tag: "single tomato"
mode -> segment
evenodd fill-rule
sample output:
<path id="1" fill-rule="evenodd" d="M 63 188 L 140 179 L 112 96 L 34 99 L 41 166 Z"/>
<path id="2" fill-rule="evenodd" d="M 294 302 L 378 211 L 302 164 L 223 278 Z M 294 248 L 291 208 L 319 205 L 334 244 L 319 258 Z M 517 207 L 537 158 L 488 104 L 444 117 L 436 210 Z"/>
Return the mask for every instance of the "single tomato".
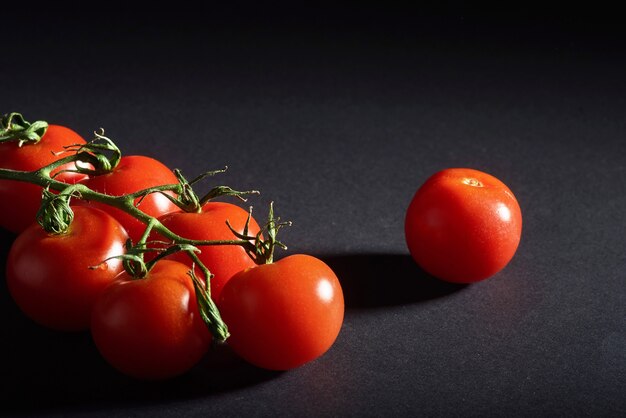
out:
<path id="1" fill-rule="evenodd" d="M 408 248 L 415 261 L 426 271 L 436 277 L 450 282 L 467 283 L 475 282 L 488 278 L 503 269 L 513 257 L 520 241 L 522 228 L 522 217 L 520 207 L 514 195 L 506 185 L 496 178 L 488 174 L 477 170 L 464 168 L 449 168 L 436 173 L 421 186 L 413 198 L 406 213 L 405 226 L 405 235 Z"/>
<path id="2" fill-rule="evenodd" d="M 126 156 L 121 158 L 119 164 L 109 173 L 90 177 L 80 182 L 93 190 L 113 196 L 119 196 L 139 191 L 151 187 L 170 184 L 177 184 L 178 180 L 171 170 L 159 161 L 146 156 Z M 138 242 L 145 230 L 145 224 L 122 210 L 98 202 L 92 201 L 85 204 L 104 210 L 113 216 L 124 226 L 133 242 Z M 138 199 L 134 202 L 141 211 L 156 218 L 179 208 L 161 193 L 152 193 L 142 199 Z M 173 192 L 165 192 L 173 196 Z"/>
<path id="3" fill-rule="evenodd" d="M 243 233 L 249 213 L 234 204 L 222 202 L 209 202 L 203 205 L 201 212 L 197 213 L 178 211 L 167 214 L 159 218 L 162 224 L 175 233 L 183 237 L 195 240 L 233 240 L 238 239 L 228 227 L 226 221 L 239 233 Z M 199 246 L 200 252 L 198 257 L 214 276 L 211 280 L 211 296 L 214 301 L 219 300 L 219 296 L 226 282 L 236 273 L 247 268 L 255 266 L 255 263 L 246 252 L 244 248 L 238 245 L 217 245 L 213 246 Z M 193 261 L 185 254 L 180 252 L 168 257 L 191 266 Z M 259 232 L 259 225 L 251 216 L 247 235 L 254 236 Z M 157 240 L 165 239 L 155 234 L 150 239 Z"/>
<path id="4" fill-rule="evenodd" d="M 47 327 L 60 330 L 73 331 L 89 329 L 91 310 L 97 296 L 123 270 L 121 261 L 116 258 L 103 262 L 110 257 L 123 254 L 127 235 L 120 223 L 106 213 L 97 209 L 84 207 L 73 207 L 74 219 L 66 233 L 58 235 L 49 235 L 36 223 L 32 224 L 17 237 L 9 252 L 6 270 L 7 285 L 12 297 L 24 313 L 37 322 Z"/>
<path id="5" fill-rule="evenodd" d="M 288 370 L 302 365 L 319 357 L 329 349 L 337 338 L 343 322 L 344 312 L 344 299 L 340 283 L 333 271 L 324 262 L 314 257 L 300 254 L 286 257 L 274 263 L 261 265 L 241 271 L 231 278 L 222 291 L 218 304 L 222 318 L 228 326 L 231 335 L 227 341 L 234 351 L 250 363 L 263 368 L 275 370 Z"/>
<path id="6" fill-rule="evenodd" d="M 210 332 L 200 316 L 193 283 L 188 273 L 190 269 L 185 265 L 171 260 L 161 260 L 154 265 L 145 278 L 133 278 L 125 272 L 99 296 L 93 310 L 91 328 L 94 341 L 101 354 L 117 370 L 132 377 L 151 380 L 164 379 L 182 374 L 192 368 L 207 352 L 212 338 Z"/>
<path id="7" fill-rule="evenodd" d="M 24 143 L 21 147 L 15 142 L 0 143 L 0 168 L 24 171 L 34 171 L 68 155 L 59 153 L 63 152 L 65 146 L 85 144 L 85 140 L 75 132 L 67 127 L 56 125 L 49 125 L 45 133 L 38 143 Z M 41 202 L 42 188 L 33 184 L 9 180 L 0 180 L 0 227 L 16 233 L 21 232 L 34 222 Z M 60 167 L 50 174 L 54 175 L 58 173 L 55 179 L 64 182 L 73 184 L 87 177 L 86 175 L 74 172 L 59 172 L 65 170 L 70 170 L 74 169 L 74 164 L 70 163 Z"/>

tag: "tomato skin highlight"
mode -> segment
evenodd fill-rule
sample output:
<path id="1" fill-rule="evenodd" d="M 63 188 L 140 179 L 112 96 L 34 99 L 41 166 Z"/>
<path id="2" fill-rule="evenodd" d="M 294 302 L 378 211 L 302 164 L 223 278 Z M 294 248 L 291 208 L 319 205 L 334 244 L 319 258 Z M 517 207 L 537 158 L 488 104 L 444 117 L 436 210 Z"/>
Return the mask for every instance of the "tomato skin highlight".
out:
<path id="1" fill-rule="evenodd" d="M 323 355 L 332 345 L 340 332 L 344 315 L 344 300 L 340 283 L 333 271 L 323 261 L 311 256 L 299 254 L 289 256 L 274 263 L 254 267 L 238 273 L 224 286 L 218 305 L 223 319 L 228 326 L 231 335 L 227 342 L 239 356 L 256 366 L 273 370 L 286 370 L 298 367 Z"/>
<path id="2" fill-rule="evenodd" d="M 86 142 L 81 136 L 69 128 L 58 125 L 49 125 L 46 132 L 38 143 L 32 144 L 26 143 L 20 148 L 16 142 L 0 143 L 0 167 L 8 169 L 23 171 L 34 171 L 55 161 L 67 155 L 67 154 L 54 155 L 63 151 L 65 146 L 77 144 L 85 144 Z M 9 180 L 0 180 L 0 227 L 15 233 L 19 233 L 31 225 L 34 221 L 41 202 L 42 188 L 33 184 Z M 65 172 L 57 175 L 54 179 L 71 184 L 86 178 L 85 174 Z M 51 173 L 53 175 L 62 170 L 70 170 L 74 168 L 73 162 L 60 167 Z"/>
<path id="3" fill-rule="evenodd" d="M 180 236 L 196 240 L 233 240 L 238 239 L 226 224 L 227 220 L 238 233 L 242 233 L 248 216 L 248 212 L 233 204 L 222 202 L 209 202 L 203 205 L 201 213 L 191 213 L 180 211 L 170 213 L 158 218 L 166 227 Z M 197 255 L 214 276 L 211 280 L 211 296 L 214 301 L 219 300 L 219 296 L 226 282 L 236 273 L 247 268 L 255 266 L 255 263 L 240 245 L 218 245 L 216 246 L 198 246 L 201 252 Z M 185 253 L 177 253 L 167 258 L 181 262 L 191 267 L 192 261 Z M 251 217 L 248 229 L 248 235 L 253 236 L 259 232 L 260 228 L 256 221 Z M 151 239 L 156 240 L 165 239 L 155 234 Z"/>
<path id="4" fill-rule="evenodd" d="M 92 307 L 97 297 L 105 287 L 109 285 L 123 269 L 120 259 L 112 259 L 100 264 L 108 257 L 124 254 L 124 244 L 127 238 L 125 230 L 114 218 L 96 208 L 74 207 L 74 219 L 67 233 L 62 235 L 48 235 L 37 223 L 33 224 L 19 235 L 11 247 L 8 258 L 6 272 L 8 289 L 16 303 L 25 314 L 38 323 L 49 328 L 65 331 L 77 331 L 89 329 Z M 89 269 L 89 266 L 101 265 L 95 269 Z"/>
<path id="5" fill-rule="evenodd" d="M 193 367 L 207 352 L 212 338 L 210 332 L 201 318 L 198 308 L 193 283 L 188 275 L 189 267 L 177 262 L 168 260 L 160 260 L 145 278 L 135 279 L 124 273 L 100 295 L 93 309 L 91 328 L 94 341 L 100 352 L 107 361 L 120 372 L 139 379 L 158 380 L 170 378 L 184 373 Z"/>
<path id="6" fill-rule="evenodd" d="M 520 242 L 522 229 L 522 219 L 521 210 L 515 197 L 508 187 L 498 179 L 488 174 L 477 170 L 464 168 L 449 168 L 434 174 L 416 192 L 406 212 L 405 225 L 405 236 L 408 248 L 415 261 L 426 271 L 436 277 L 446 281 L 460 283 L 471 283 L 489 278 L 504 268 L 514 256 Z"/>
<path id="7" fill-rule="evenodd" d="M 80 182 L 93 190 L 113 196 L 120 196 L 151 187 L 162 185 L 177 184 L 178 180 L 171 170 L 159 161 L 149 157 L 136 155 L 122 157 L 119 163 L 111 173 L 90 177 Z M 137 219 L 121 210 L 102 203 L 92 201 L 83 203 L 100 209 L 114 216 L 126 229 L 133 242 L 138 242 L 147 226 Z M 145 213 L 156 218 L 166 213 L 178 210 L 177 206 L 161 193 L 151 193 L 142 200 L 138 207 Z M 173 196 L 172 192 L 165 192 Z M 140 202 L 138 198 L 135 203 Z"/>

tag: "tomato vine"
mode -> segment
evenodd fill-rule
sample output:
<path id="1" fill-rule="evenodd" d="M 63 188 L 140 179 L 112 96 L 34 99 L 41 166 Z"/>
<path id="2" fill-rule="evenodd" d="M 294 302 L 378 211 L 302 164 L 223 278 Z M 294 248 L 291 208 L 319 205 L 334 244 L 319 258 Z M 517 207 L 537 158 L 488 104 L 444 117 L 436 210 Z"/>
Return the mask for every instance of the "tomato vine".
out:
<path id="1" fill-rule="evenodd" d="M 233 233 L 234 239 L 206 240 L 189 239 L 174 232 L 153 216 L 147 214 L 137 207 L 139 202 L 150 194 L 161 193 L 184 211 L 199 211 L 203 204 L 219 196 L 233 196 L 243 199 L 243 195 L 259 193 L 256 191 L 237 191 L 227 186 L 216 186 L 200 198 L 193 190 L 192 185 L 209 176 L 224 172 L 225 170 L 208 171 L 188 182 L 179 170 L 173 170 L 179 183 L 155 186 L 118 196 L 114 196 L 96 191 L 81 183 L 70 184 L 57 180 L 52 173 L 61 167 L 73 164 L 73 169 L 63 171 L 73 171 L 92 176 L 102 175 L 114 170 L 121 158 L 121 150 L 101 131 L 95 133 L 95 139 L 87 144 L 78 144 L 66 147 L 64 156 L 38 169 L 31 171 L 14 170 L 0 167 L 0 180 L 9 180 L 33 184 L 42 187 L 42 205 L 37 215 L 37 221 L 49 234 L 64 234 L 72 223 L 73 213 L 70 204 L 71 198 L 97 202 L 121 210 L 145 224 L 145 231 L 138 242 L 128 243 L 125 254 L 120 254 L 128 273 L 139 278 L 146 275 L 158 260 L 179 251 L 186 252 L 204 275 L 205 281 L 199 279 L 192 268 L 189 274 L 193 281 L 202 318 L 217 341 L 224 342 L 229 336 L 228 328 L 221 318 L 219 311 L 211 297 L 209 284 L 212 274 L 196 255 L 199 246 L 242 246 L 257 264 L 272 263 L 275 246 L 287 247 L 276 239 L 276 231 L 289 222 L 280 222 L 274 218 L 273 204 L 270 204 L 268 223 L 264 229 L 267 239 L 260 232 L 254 235 L 248 235 L 248 226 L 251 216 L 251 207 L 243 233 L 239 233 L 227 222 L 228 227 Z M 9 113 L 0 120 L 0 142 L 17 142 L 18 146 L 39 141 L 45 134 L 48 124 L 42 121 L 28 123 L 20 113 Z M 151 261 L 144 262 L 144 253 L 153 250 L 147 247 L 147 241 L 152 231 L 169 240 L 168 247 L 159 250 L 160 254 Z M 165 192 L 173 192 L 177 197 L 169 196 Z"/>

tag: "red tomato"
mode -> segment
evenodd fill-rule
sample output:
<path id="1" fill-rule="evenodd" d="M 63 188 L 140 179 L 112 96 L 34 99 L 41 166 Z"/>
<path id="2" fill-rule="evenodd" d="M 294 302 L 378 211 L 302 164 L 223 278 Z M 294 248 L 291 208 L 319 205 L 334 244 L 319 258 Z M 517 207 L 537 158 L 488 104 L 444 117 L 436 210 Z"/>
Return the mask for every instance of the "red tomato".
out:
<path id="1" fill-rule="evenodd" d="M 181 374 L 192 368 L 207 352 L 211 339 L 211 335 L 201 317 L 198 309 L 193 282 L 188 275 L 189 267 L 177 262 L 168 260 L 160 260 L 152 269 L 145 278 L 136 279 L 123 272 L 101 295 L 94 306 L 91 326 L 93 338 L 100 352 L 109 363 L 124 374 L 143 379 L 164 379 Z"/>
<path id="2" fill-rule="evenodd" d="M 118 165 L 111 173 L 91 177 L 81 182 L 93 190 L 113 196 L 124 195 L 155 186 L 170 184 L 177 184 L 178 180 L 171 170 L 157 160 L 144 156 L 127 156 L 122 158 Z M 145 230 L 145 226 L 142 222 L 130 215 L 116 208 L 96 202 L 88 202 L 92 206 L 104 210 L 116 218 L 126 229 L 133 242 L 137 242 Z M 144 198 L 138 207 L 147 214 L 157 218 L 163 214 L 179 209 L 171 201 L 160 193 L 153 193 Z M 173 193 L 168 193 L 173 196 Z"/>
<path id="3" fill-rule="evenodd" d="M 70 331 L 84 330 L 89 327 L 92 306 L 97 296 L 122 270 L 122 262 L 115 258 L 100 264 L 107 258 L 124 253 L 124 244 L 128 236 L 122 226 L 111 216 L 99 210 L 85 207 L 74 207 L 74 219 L 66 233 L 61 235 L 48 235 L 37 223 L 33 224 L 19 235 L 13 244 L 9 253 L 6 272 L 8 288 L 14 300 L 24 313 L 40 324 L 55 329 Z M 95 269 L 89 269 L 89 266 L 101 265 Z"/>
<path id="4" fill-rule="evenodd" d="M 227 219 L 236 232 L 242 233 L 249 213 L 234 204 L 219 202 L 207 202 L 200 213 L 190 213 L 179 211 L 164 215 L 159 220 L 170 230 L 186 238 L 197 240 L 233 240 L 237 238 L 226 224 Z M 211 280 L 211 295 L 213 300 L 217 301 L 224 285 L 234 274 L 249 267 L 255 266 L 255 262 L 249 257 L 243 247 L 236 245 L 220 245 L 216 246 L 202 246 L 198 248 L 202 251 L 197 255 L 214 276 Z M 185 253 L 177 253 L 168 257 L 191 266 L 192 261 Z M 259 231 L 259 227 L 256 221 L 251 217 L 247 235 L 255 236 Z M 155 235 L 152 239 L 163 240 L 163 238 Z"/>
<path id="5" fill-rule="evenodd" d="M 0 167 L 13 170 L 28 171 L 36 170 L 66 156 L 66 154 L 58 155 L 53 154 L 64 151 L 64 146 L 76 144 L 85 144 L 85 140 L 71 129 L 56 125 L 49 125 L 41 140 L 37 143 L 26 143 L 19 148 L 16 142 L 0 143 Z M 7 180 L 0 180 L 0 226 L 15 233 L 21 232 L 34 222 L 40 205 L 42 188 L 36 185 L 22 182 Z M 74 183 L 87 177 L 83 174 L 66 172 L 58 175 L 55 179 L 68 183 Z M 54 174 L 62 170 L 74 168 L 74 164 L 68 164 L 52 172 Z"/>
<path id="6" fill-rule="evenodd" d="M 224 322 L 228 325 L 231 336 L 227 341 L 234 351 L 250 363 L 263 368 L 275 370 L 287 370 L 300 366 L 321 356 L 332 346 L 341 328 L 344 314 L 344 301 L 341 286 L 334 272 L 319 259 L 306 255 L 292 255 L 276 262 L 247 269 L 235 275 L 224 287 L 218 305 Z"/>
<path id="7" fill-rule="evenodd" d="M 520 241 L 522 226 L 521 210 L 515 197 L 508 187 L 495 177 L 473 169 L 451 168 L 438 172 L 428 179 L 415 194 L 407 210 L 405 222 L 405 233 L 407 245 L 413 258 L 426 271 L 436 277 L 450 282 L 469 283 L 486 279 L 504 268 L 514 255 Z"/>

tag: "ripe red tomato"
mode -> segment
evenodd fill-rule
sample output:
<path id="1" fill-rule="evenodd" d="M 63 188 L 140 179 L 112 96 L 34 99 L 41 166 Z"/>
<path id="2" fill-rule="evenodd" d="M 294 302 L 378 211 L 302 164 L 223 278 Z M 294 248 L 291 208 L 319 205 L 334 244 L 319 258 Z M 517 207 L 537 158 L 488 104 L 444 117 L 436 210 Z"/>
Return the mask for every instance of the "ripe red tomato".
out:
<path id="1" fill-rule="evenodd" d="M 64 151 L 64 146 L 79 144 L 85 144 L 85 140 L 71 129 L 57 125 L 49 125 L 45 133 L 38 143 L 26 143 L 20 147 L 14 142 L 0 143 L 0 167 L 13 170 L 28 171 L 37 170 L 67 155 L 57 155 L 53 154 Z M 8 180 L 0 180 L 0 226 L 15 233 L 21 232 L 34 222 L 41 202 L 42 188 L 33 184 Z M 67 183 L 74 183 L 88 176 L 78 173 L 63 172 L 54 178 Z M 59 171 L 74 168 L 74 163 L 63 166 L 52 172 L 53 175 Z"/>
<path id="2" fill-rule="evenodd" d="M 44 326 L 65 331 L 75 331 L 87 329 L 89 325 L 92 306 L 97 296 L 122 270 L 122 262 L 115 258 L 102 263 L 107 258 L 124 253 L 124 244 L 128 236 L 122 226 L 111 216 L 97 209 L 84 207 L 73 207 L 74 219 L 66 233 L 59 235 L 48 235 L 38 224 L 34 223 L 19 235 L 13 244 L 9 253 L 6 271 L 8 289 L 16 303 L 26 315 Z M 96 270 L 88 267 L 100 265 Z"/>
<path id="3" fill-rule="evenodd" d="M 177 262 L 168 260 L 160 260 L 152 269 L 145 278 L 136 279 L 124 273 L 100 295 L 93 309 L 91 328 L 94 341 L 100 352 L 111 365 L 123 373 L 141 379 L 165 379 L 181 374 L 192 368 L 207 352 L 212 336 L 200 316 L 192 280 L 188 275 L 189 267 Z"/>
<path id="4" fill-rule="evenodd" d="M 127 156 L 123 158 L 111 173 L 91 177 L 81 182 L 93 190 L 99 192 L 114 196 L 118 196 L 131 193 L 154 186 L 179 183 L 177 179 L 171 170 L 160 162 L 152 158 L 144 156 Z M 133 242 L 137 242 L 145 230 L 145 226 L 142 222 L 128 214 L 116 208 L 96 202 L 87 203 L 107 212 L 116 218 L 126 229 Z M 158 217 L 179 208 L 161 193 L 154 193 L 145 197 L 138 206 L 140 210 L 153 217 Z"/>
<path id="5" fill-rule="evenodd" d="M 275 370 L 287 370 L 300 366 L 321 356 L 331 347 L 337 337 L 343 322 L 344 302 L 341 286 L 334 272 L 319 259 L 306 255 L 292 255 L 273 263 L 250 268 L 238 273 L 225 285 L 218 304 L 224 322 L 228 325 L 231 336 L 227 341 L 234 351 L 250 363 L 263 368 Z"/>
<path id="6" fill-rule="evenodd" d="M 226 224 L 227 220 L 238 233 L 242 233 L 249 213 L 233 204 L 221 202 L 207 202 L 200 213 L 190 213 L 179 211 L 167 214 L 158 219 L 169 229 L 182 237 L 197 240 L 233 240 L 237 238 Z M 214 276 L 211 280 L 211 296 L 213 300 L 217 301 L 225 283 L 236 273 L 247 268 L 255 266 L 255 262 L 249 257 L 243 247 L 236 245 L 220 245 L 216 246 L 201 246 L 198 256 Z M 173 259 L 191 266 L 193 261 L 184 253 L 176 253 L 168 258 Z M 251 217 L 248 229 L 248 235 L 253 236 L 259 232 L 259 227 L 256 221 Z M 151 239 L 158 240 L 165 239 L 155 234 Z"/>
<path id="7" fill-rule="evenodd" d="M 424 270 L 436 277 L 450 282 L 469 283 L 486 279 L 504 268 L 512 258 L 515 253 L 521 238 L 522 222 L 521 210 L 515 197 L 508 187 L 495 177 L 477 170 L 460 168 L 452 168 L 443 170 L 433 175 L 422 185 L 413 198 L 407 210 L 405 222 L 405 236 L 408 247 L 413 258 Z"/>

